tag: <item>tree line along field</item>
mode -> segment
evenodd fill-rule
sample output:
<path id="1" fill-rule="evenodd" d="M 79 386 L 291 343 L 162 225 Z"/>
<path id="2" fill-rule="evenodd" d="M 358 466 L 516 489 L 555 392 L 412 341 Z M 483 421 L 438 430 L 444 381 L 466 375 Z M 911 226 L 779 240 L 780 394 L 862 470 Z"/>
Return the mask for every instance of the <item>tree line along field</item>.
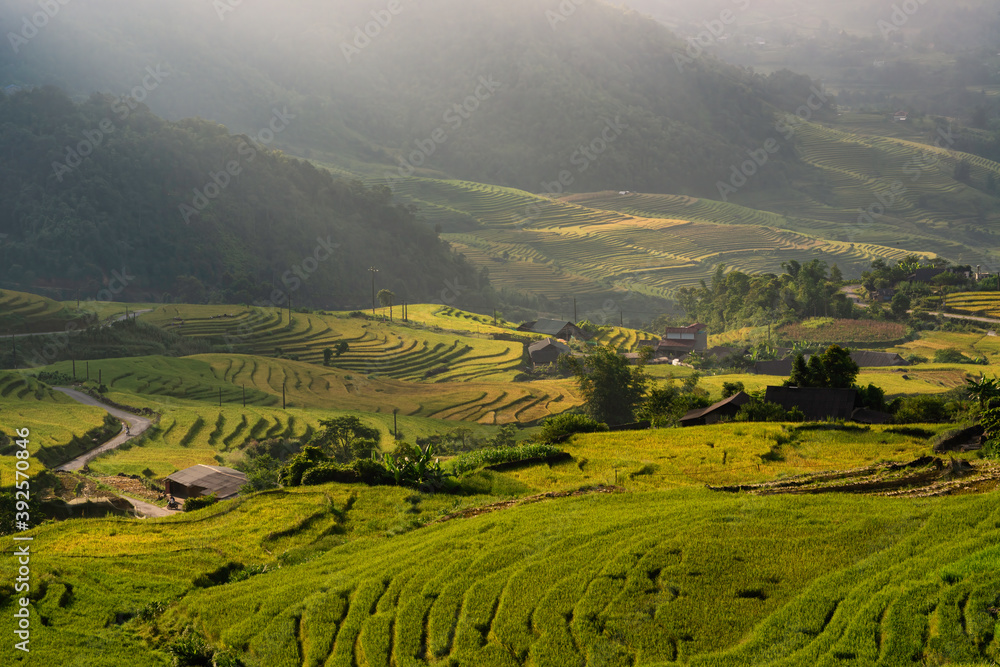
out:
<path id="1" fill-rule="evenodd" d="M 0 290 L 0 335 L 63 331 L 70 321 L 80 318 L 84 313 L 71 309 L 65 305 L 42 296 L 8 290 Z"/>
<path id="2" fill-rule="evenodd" d="M 61 665 L 70 657 L 94 665 L 170 665 L 166 646 L 190 627 L 238 655 L 247 667 L 297 665 L 658 665 L 834 665 L 846 662 L 890 666 L 915 663 L 980 665 L 997 656 L 998 548 L 1000 516 L 991 496 L 962 496 L 918 502 L 853 496 L 765 497 L 722 494 L 694 488 L 655 492 L 601 493 L 549 500 L 398 531 L 410 515 L 422 523 L 451 510 L 488 500 L 422 496 L 415 506 L 405 490 L 331 485 L 264 493 L 187 516 L 139 523 L 113 519 L 67 522 L 34 530 L 38 582 L 35 605 L 44 622 L 35 629 L 34 659 Z M 266 565 L 269 571 L 240 582 L 224 583 L 229 570 Z M 9 642 L 0 648 L 5 663 L 14 659 Z"/>

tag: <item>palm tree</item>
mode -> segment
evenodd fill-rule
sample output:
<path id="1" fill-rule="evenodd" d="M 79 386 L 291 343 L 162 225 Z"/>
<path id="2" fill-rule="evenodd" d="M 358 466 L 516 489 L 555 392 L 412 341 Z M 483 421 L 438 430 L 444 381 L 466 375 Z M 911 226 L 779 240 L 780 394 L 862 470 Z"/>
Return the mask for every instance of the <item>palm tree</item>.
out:
<path id="1" fill-rule="evenodd" d="M 378 292 L 377 297 L 378 300 L 383 307 L 388 307 L 390 311 L 390 321 L 392 321 L 392 307 L 395 299 L 395 295 L 391 290 L 383 289 Z"/>

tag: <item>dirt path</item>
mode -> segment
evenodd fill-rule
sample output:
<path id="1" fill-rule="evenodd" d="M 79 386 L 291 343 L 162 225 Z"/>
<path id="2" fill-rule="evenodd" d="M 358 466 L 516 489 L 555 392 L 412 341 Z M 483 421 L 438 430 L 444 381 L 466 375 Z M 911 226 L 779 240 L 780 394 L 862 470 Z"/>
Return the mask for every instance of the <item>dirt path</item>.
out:
<path id="1" fill-rule="evenodd" d="M 106 443 L 55 469 L 60 472 L 76 471 L 81 469 L 100 454 L 116 449 L 125 443 L 140 436 L 153 424 L 151 420 L 108 406 L 89 396 L 73 389 L 57 387 L 55 389 L 82 404 L 103 409 L 119 420 L 128 424 L 132 433 L 127 435 L 124 431 Z"/>
<path id="2" fill-rule="evenodd" d="M 121 497 L 128 501 L 135 509 L 138 515 L 144 518 L 158 518 L 172 516 L 183 510 L 169 510 L 150 503 L 122 495 Z"/>

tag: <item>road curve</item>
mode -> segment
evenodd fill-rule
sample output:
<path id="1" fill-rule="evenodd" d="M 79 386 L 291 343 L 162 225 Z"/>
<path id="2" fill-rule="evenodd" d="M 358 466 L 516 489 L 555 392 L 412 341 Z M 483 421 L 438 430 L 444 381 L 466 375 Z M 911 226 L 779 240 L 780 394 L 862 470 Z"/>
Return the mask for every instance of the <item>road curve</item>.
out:
<path id="1" fill-rule="evenodd" d="M 117 448 L 148 430 L 152 424 L 151 420 L 108 406 L 90 396 L 69 388 L 56 387 L 55 389 L 82 404 L 103 409 L 116 418 L 129 424 L 131 432 L 130 436 L 123 432 L 106 443 L 56 468 L 57 472 L 66 472 L 80 470 L 88 463 L 99 455 Z"/>

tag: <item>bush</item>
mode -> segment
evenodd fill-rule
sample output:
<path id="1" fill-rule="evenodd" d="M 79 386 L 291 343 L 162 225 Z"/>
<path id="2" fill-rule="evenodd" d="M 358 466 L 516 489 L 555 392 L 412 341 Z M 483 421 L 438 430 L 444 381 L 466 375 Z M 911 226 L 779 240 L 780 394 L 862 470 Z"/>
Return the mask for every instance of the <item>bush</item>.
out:
<path id="1" fill-rule="evenodd" d="M 895 422 L 901 424 L 924 423 L 943 423 L 951 420 L 946 401 L 938 396 L 916 396 L 905 398 L 901 400 L 895 415 Z"/>
<path id="2" fill-rule="evenodd" d="M 452 462 L 453 473 L 460 475 L 486 466 L 520 462 L 535 459 L 551 459 L 563 455 L 563 451 L 551 445 L 539 444 L 510 447 L 486 449 L 468 453 L 455 458 Z"/>
<path id="3" fill-rule="evenodd" d="M 543 423 L 539 438 L 545 442 L 559 442 L 576 433 L 591 433 L 608 431 L 608 424 L 601 423 L 585 415 L 577 414 L 563 414 L 546 419 Z"/>
<path id="4" fill-rule="evenodd" d="M 346 483 L 352 483 L 357 481 L 357 475 L 350 467 L 331 462 L 321 462 L 305 470 L 301 478 L 301 485 L 305 486 L 322 484 L 331 482 Z"/>
<path id="5" fill-rule="evenodd" d="M 984 360 L 978 359 L 971 359 L 958 350 L 953 348 L 935 351 L 934 360 L 935 363 L 982 364 Z"/>
<path id="6" fill-rule="evenodd" d="M 805 422 L 805 415 L 797 406 L 789 410 L 785 410 L 781 405 L 759 399 L 753 399 L 748 403 L 740 408 L 735 418 L 736 421 L 753 422 Z"/>
<path id="7" fill-rule="evenodd" d="M 219 500 L 215 493 L 205 496 L 186 499 L 184 505 L 184 512 L 193 512 L 216 504 Z"/>

